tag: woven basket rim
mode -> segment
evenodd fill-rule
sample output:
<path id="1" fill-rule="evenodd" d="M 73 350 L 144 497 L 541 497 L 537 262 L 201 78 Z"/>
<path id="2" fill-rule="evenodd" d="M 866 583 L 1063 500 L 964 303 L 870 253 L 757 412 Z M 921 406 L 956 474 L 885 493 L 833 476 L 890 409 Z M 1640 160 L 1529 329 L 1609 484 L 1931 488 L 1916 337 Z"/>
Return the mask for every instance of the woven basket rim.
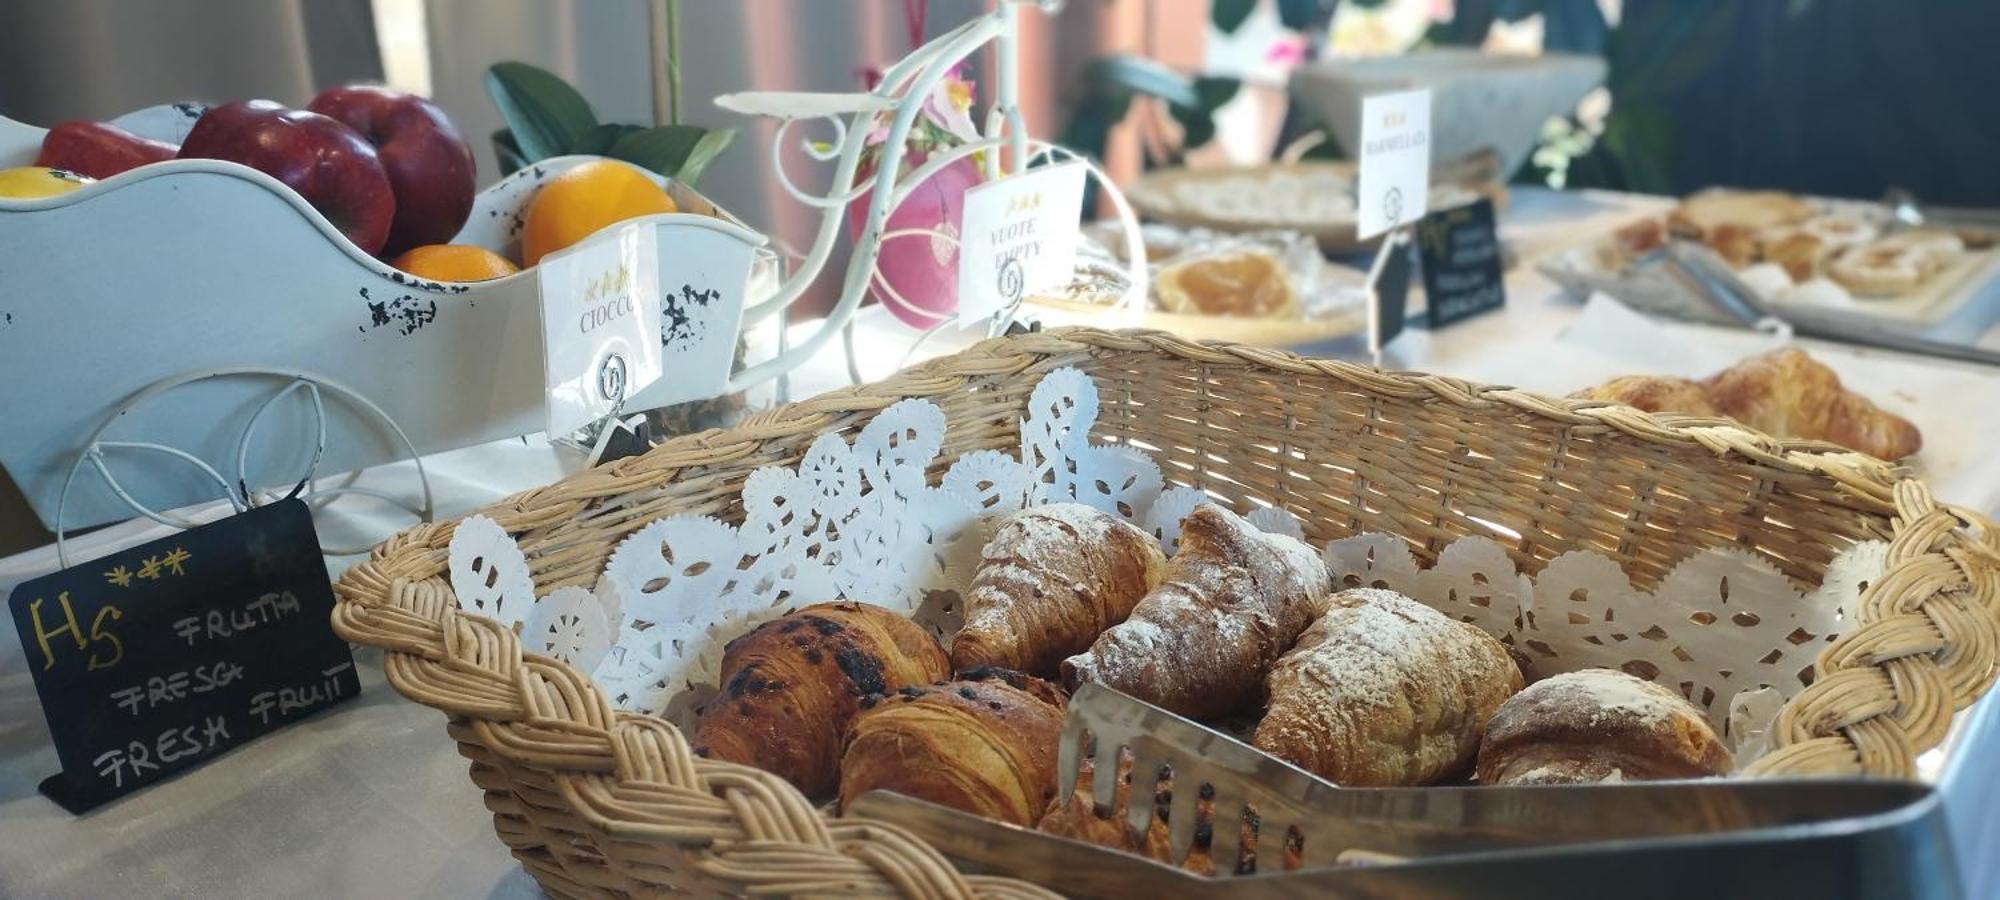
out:
<path id="1" fill-rule="evenodd" d="M 1815 681 L 1787 703 L 1773 735 L 1773 749 L 1744 775 L 1844 774 L 1909 777 L 1918 754 L 1940 743 L 1954 713 L 1976 701 L 1993 682 L 2000 623 L 2000 532 L 1979 513 L 1935 502 L 1924 485 L 1893 465 L 1823 442 L 1774 439 L 1723 419 L 1651 414 L 1608 402 L 1565 399 L 1426 373 L 1384 371 L 1344 361 L 1306 358 L 1286 351 L 1188 340 L 1160 332 L 1069 327 L 984 341 L 872 384 L 848 387 L 756 414 L 737 426 L 681 436 L 651 450 L 510 496 L 480 509 L 511 533 L 567 521 L 590 502 L 669 483 L 690 470 L 744 459 L 770 439 L 824 431 L 847 414 L 876 412 L 900 400 L 957 392 L 973 377 L 1015 374 L 1050 356 L 1078 353 L 1161 353 L 1209 366 L 1236 366 L 1335 379 L 1355 390 L 1393 398 L 1484 407 L 1495 404 L 1582 430 L 1675 447 L 1695 446 L 1763 468 L 1822 476 L 1837 484 L 1846 506 L 1891 519 L 1887 571 L 1864 592 L 1854 626 L 1818 654 Z M 611 835 L 677 842 L 706 874 L 742 886 L 805 883 L 838 867 L 844 852 L 824 826 L 796 836 L 797 849 L 818 853 L 818 862 L 732 866 L 740 822 L 690 836 L 659 824 L 685 810 L 646 792 L 659 784 L 630 777 L 625 755 L 634 734 L 657 740 L 696 793 L 726 785 L 736 803 L 772 803 L 790 815 L 810 808 L 790 785 L 762 771 L 688 756 L 684 737 L 662 719 L 612 711 L 587 677 L 565 664 L 525 652 L 511 631 L 479 616 L 460 616 L 437 575 L 457 520 L 418 525 L 390 538 L 337 582 L 334 626 L 346 640 L 383 648 L 391 683 L 406 696 L 474 724 L 481 744 L 500 757 L 547 770 L 591 825 Z M 898 891 L 938 890 L 949 896 L 1016 895 L 1040 890 L 1008 879 L 959 877 L 932 848 L 880 823 L 831 820 L 833 828 L 866 832 L 871 870 Z M 575 759 L 548 755 L 552 731 L 583 744 Z M 457 679 L 444 688 L 418 676 L 424 666 L 449 668 Z M 621 795 L 611 813 L 583 801 L 591 790 Z M 551 706 L 552 690 L 569 700 Z"/>

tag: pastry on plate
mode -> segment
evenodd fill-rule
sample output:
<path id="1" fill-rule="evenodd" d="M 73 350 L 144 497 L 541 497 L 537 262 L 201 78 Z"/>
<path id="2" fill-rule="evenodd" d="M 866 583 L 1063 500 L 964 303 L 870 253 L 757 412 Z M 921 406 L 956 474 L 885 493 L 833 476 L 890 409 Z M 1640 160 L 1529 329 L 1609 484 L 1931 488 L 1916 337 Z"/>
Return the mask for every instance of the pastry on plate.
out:
<path id="1" fill-rule="evenodd" d="M 1964 252 L 1964 243 L 1955 233 L 1918 228 L 1850 247 L 1834 258 L 1827 267 L 1829 276 L 1858 296 L 1869 297 L 1893 296 L 1910 292 L 1943 269 Z"/>
<path id="2" fill-rule="evenodd" d="M 1590 669 L 1557 675 L 1535 683 L 1502 704 L 1492 718 L 1478 751 L 1477 778 L 1483 784 L 1566 784 L 1695 778 L 1725 775 L 1733 768 L 1730 754 L 1700 711 L 1674 691 L 1616 670 Z"/>
<path id="3" fill-rule="evenodd" d="M 1432 784 L 1465 770 L 1475 757 L 1487 721 L 1523 684 L 1523 676 L 1504 646 L 1489 634 L 1392 591 L 1360 587 L 1335 594 L 1328 610 L 1275 665 L 1267 681 L 1269 709 L 1254 731 L 1253 745 L 1343 786 L 1395 786 Z"/>
<path id="4" fill-rule="evenodd" d="M 1673 234 L 1707 242 L 1715 228 L 1733 226 L 1753 233 L 1779 226 L 1800 222 L 1813 216 L 1816 210 L 1809 202 L 1793 194 L 1777 191 L 1748 191 L 1716 188 L 1698 192 L 1685 198 L 1667 215 L 1666 228 Z"/>

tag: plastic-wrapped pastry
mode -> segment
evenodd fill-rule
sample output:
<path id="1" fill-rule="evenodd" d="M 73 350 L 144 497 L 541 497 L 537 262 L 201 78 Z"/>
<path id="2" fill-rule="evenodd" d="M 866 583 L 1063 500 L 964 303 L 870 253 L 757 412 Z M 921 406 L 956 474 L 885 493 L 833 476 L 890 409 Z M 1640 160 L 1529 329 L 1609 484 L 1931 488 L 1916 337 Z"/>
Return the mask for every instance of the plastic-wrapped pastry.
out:
<path id="1" fill-rule="evenodd" d="M 1965 249 L 1962 241 L 1955 233 L 1923 229 L 1907 231 L 1849 248 L 1837 255 L 1827 267 L 1828 275 L 1858 296 L 1893 296 L 1911 291 L 1951 263 Z"/>
<path id="2" fill-rule="evenodd" d="M 1729 774 L 1732 767 L 1730 755 L 1700 712 L 1674 691 L 1616 670 L 1591 669 L 1557 675 L 1535 683 L 1504 703 L 1492 718 L 1478 753 L 1477 776 L 1483 784 L 1562 784 L 1633 780 L 1685 779 Z"/>
<path id="3" fill-rule="evenodd" d="M 1238 317 L 1292 317 L 1298 315 L 1299 297 L 1281 259 L 1269 251 L 1249 247 L 1190 255 L 1160 266 L 1154 275 L 1154 288 L 1163 307 L 1169 312 Z"/>

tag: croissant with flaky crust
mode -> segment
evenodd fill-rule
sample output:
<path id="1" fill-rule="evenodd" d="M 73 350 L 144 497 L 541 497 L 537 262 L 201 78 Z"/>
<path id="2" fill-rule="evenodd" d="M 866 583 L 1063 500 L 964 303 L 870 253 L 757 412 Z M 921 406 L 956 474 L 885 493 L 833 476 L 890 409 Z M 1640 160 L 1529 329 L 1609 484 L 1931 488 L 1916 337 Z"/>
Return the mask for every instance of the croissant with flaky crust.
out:
<path id="1" fill-rule="evenodd" d="M 1554 676 L 1528 687 L 1501 706 L 1489 723 L 1477 757 L 1477 775 L 1482 784 L 1562 784 L 1694 778 L 1729 774 L 1732 757 L 1700 711 L 1674 691 L 1616 670 L 1589 669 Z"/>
<path id="2" fill-rule="evenodd" d="M 1129 618 L 1101 635 L 1087 651 L 1063 661 L 1063 675 L 1070 685 L 1093 680 L 1176 713 L 1196 718 L 1221 716 L 1256 709 L 1265 673 L 1324 609 L 1332 579 L 1319 555 L 1294 538 L 1263 532 L 1224 508 L 1212 504 L 1199 506 L 1183 520 L 1179 552 L 1168 562 L 1162 583 L 1140 601 Z"/>
<path id="3" fill-rule="evenodd" d="M 901 614 L 871 604 L 837 602 L 809 606 L 766 623 L 728 643 L 722 662 L 720 692 L 702 708 L 692 742 L 697 755 L 752 765 L 785 778 L 810 797 L 826 796 L 835 789 L 842 746 L 850 722 L 866 697 L 888 695 L 905 686 L 935 683 L 949 676 L 948 658 L 928 632 Z"/>
<path id="4" fill-rule="evenodd" d="M 1574 399 L 1595 400 L 1624 404 L 1649 413 L 1667 412 L 1693 416 L 1722 417 L 1722 413 L 1711 403 L 1704 387 L 1699 383 L 1685 379 L 1661 376 L 1630 375 L 1614 378 L 1602 384 L 1571 394 Z"/>
<path id="5" fill-rule="evenodd" d="M 1923 436 L 1913 423 L 1885 411 L 1861 395 L 1845 388 L 1834 371 L 1795 346 L 1748 359 L 1702 381 L 1650 376 L 1624 376 L 1571 395 L 1575 398 L 1625 403 L 1647 412 L 1669 412 L 1702 416 L 1727 416 L 1749 427 L 1779 437 L 1823 440 L 1883 459 L 1896 461 L 1920 451 Z"/>
<path id="6" fill-rule="evenodd" d="M 1392 591 L 1360 587 L 1335 594 L 1329 610 L 1276 665 L 1268 680 L 1270 707 L 1251 738 L 1253 745 L 1343 786 L 1427 785 L 1464 770 L 1476 755 L 1487 721 L 1508 697 L 1522 689 L 1522 675 L 1502 644 L 1486 633 Z"/>
<path id="7" fill-rule="evenodd" d="M 854 718 L 840 765 L 840 807 L 844 812 L 855 799 L 870 790 L 887 789 L 991 819 L 1029 827 L 1055 796 L 1057 752 L 1067 698 L 1050 683 L 1009 670 L 990 668 L 966 673 L 958 680 L 925 687 L 908 687 L 890 695 L 864 698 L 862 711 Z"/>
<path id="8" fill-rule="evenodd" d="M 950 648 L 953 665 L 962 672 L 985 666 L 1001 666 L 1044 677 L 1054 677 L 1062 660 L 1086 649 L 1106 629 L 1124 620 L 1141 598 L 1160 581 L 1166 561 L 1155 538 L 1119 518 L 1081 504 L 1058 503 L 1024 509 L 1005 517 L 986 546 L 965 600 L 966 621 Z"/>
<path id="9" fill-rule="evenodd" d="M 1913 423 L 1885 411 L 1866 398 L 1843 387 L 1837 373 L 1794 346 L 1749 359 L 1704 380 L 1703 385 L 1712 403 L 1723 413 L 1748 426 L 1770 434 L 1828 441 L 1881 459 L 1894 460 L 1913 455 L 1921 449 L 1921 434 Z"/>

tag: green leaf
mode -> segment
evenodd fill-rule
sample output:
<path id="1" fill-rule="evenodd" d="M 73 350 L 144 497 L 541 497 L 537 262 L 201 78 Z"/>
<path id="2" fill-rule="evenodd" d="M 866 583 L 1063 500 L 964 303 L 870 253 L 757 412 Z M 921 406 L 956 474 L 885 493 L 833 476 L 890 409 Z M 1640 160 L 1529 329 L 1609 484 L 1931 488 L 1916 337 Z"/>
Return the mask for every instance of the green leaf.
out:
<path id="1" fill-rule="evenodd" d="M 628 134 L 643 130 L 643 126 L 618 123 L 604 123 L 596 126 L 583 134 L 566 152 L 577 154 L 605 155 L 618 140 Z"/>
<path id="2" fill-rule="evenodd" d="M 692 125 L 669 125 L 638 130 L 620 137 L 610 148 L 607 155 L 626 161 L 690 185 L 695 184 L 709 163 L 730 144 L 736 133 L 731 129 L 711 130 Z"/>
<path id="3" fill-rule="evenodd" d="M 1280 22 L 1289 30 L 1303 32 L 1313 29 L 1315 19 L 1320 12 L 1320 3 L 1316 0 L 1277 0 L 1277 9 Z"/>
<path id="4" fill-rule="evenodd" d="M 586 100 L 573 88 L 556 75 L 526 63 L 502 62 L 489 67 L 486 77 L 487 89 L 506 122 L 526 160 L 531 162 L 571 152 L 585 134 L 597 127 L 597 121 Z"/>
<path id="5" fill-rule="evenodd" d="M 493 132 L 491 139 L 498 168 L 503 177 L 526 167 L 530 162 L 522 153 L 510 130 L 503 128 Z"/>
<path id="6" fill-rule="evenodd" d="M 1258 0 L 1213 0 L 1211 8 L 1211 21 L 1217 29 L 1226 34 L 1234 34 L 1252 13 L 1257 5 Z"/>
<path id="7" fill-rule="evenodd" d="M 1234 98 L 1240 88 L 1241 79 L 1224 77 L 1202 76 L 1195 79 L 1192 86 L 1197 99 L 1197 108 L 1212 111 L 1220 108 Z"/>

